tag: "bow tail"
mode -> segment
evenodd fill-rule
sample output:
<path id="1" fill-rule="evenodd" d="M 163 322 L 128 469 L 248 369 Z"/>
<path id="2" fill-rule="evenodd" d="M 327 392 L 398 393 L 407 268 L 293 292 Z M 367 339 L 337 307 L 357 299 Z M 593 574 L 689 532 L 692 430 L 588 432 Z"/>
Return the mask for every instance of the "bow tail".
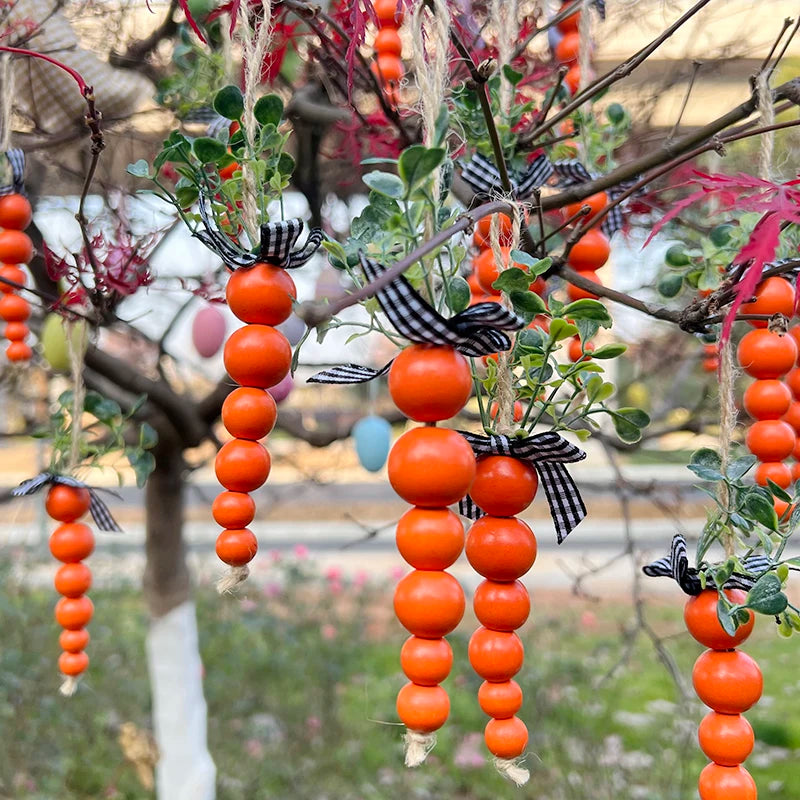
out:
<path id="1" fill-rule="evenodd" d="M 364 366 L 349 364 L 338 366 L 317 373 L 308 379 L 307 383 L 340 384 L 358 384 L 368 382 L 388 372 L 393 362 L 393 360 L 379 370 Z"/>
<path id="2" fill-rule="evenodd" d="M 534 464 L 544 488 L 555 527 L 558 542 L 560 545 L 570 532 L 585 518 L 587 511 L 576 484 L 563 463 L 557 462 L 538 462 Z"/>
<path id="3" fill-rule="evenodd" d="M 465 497 L 460 500 L 458 506 L 460 515 L 466 518 L 475 521 L 486 514 L 477 505 L 468 493 Z"/>
<path id="4" fill-rule="evenodd" d="M 100 530 L 108 532 L 122 532 L 122 528 L 118 524 L 114 518 L 106 505 L 93 489 L 89 489 L 90 499 L 89 511 L 95 523 Z"/>

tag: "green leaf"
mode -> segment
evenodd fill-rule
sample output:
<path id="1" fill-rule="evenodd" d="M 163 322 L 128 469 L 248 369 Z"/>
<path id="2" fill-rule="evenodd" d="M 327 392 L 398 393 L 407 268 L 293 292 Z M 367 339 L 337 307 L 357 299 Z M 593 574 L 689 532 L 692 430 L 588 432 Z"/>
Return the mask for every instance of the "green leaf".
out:
<path id="1" fill-rule="evenodd" d="M 736 632 L 737 624 L 736 614 L 731 613 L 731 606 L 723 592 L 719 592 L 717 606 L 717 617 L 724 631 L 730 636 L 734 636 Z"/>
<path id="2" fill-rule="evenodd" d="M 136 177 L 146 178 L 150 178 L 150 166 L 146 159 L 140 159 L 132 164 L 128 164 L 126 172 Z"/>
<path id="3" fill-rule="evenodd" d="M 398 163 L 398 171 L 400 178 L 404 181 L 409 194 L 418 186 L 430 177 L 432 173 L 444 160 L 446 152 L 443 148 L 428 148 L 422 145 L 412 145 L 401 153 Z"/>
<path id="4" fill-rule="evenodd" d="M 378 171 L 374 171 L 366 174 L 362 177 L 363 182 L 372 190 L 377 193 L 384 196 L 395 199 L 400 199 L 404 197 L 405 193 L 405 187 L 403 182 L 398 176 L 388 173 Z"/>
<path id="5" fill-rule="evenodd" d="M 445 297 L 448 308 L 455 313 L 465 310 L 469 305 L 471 298 L 471 290 L 468 282 L 463 278 L 459 276 L 453 276 L 447 285 L 445 292 Z"/>
<path id="6" fill-rule="evenodd" d="M 209 137 L 200 137 L 195 139 L 192 145 L 193 152 L 200 162 L 204 164 L 215 163 L 227 154 L 227 148 L 219 140 Z"/>
<path id="7" fill-rule="evenodd" d="M 450 125 L 450 116 L 448 106 L 443 103 L 441 107 L 434 126 L 434 142 L 437 147 L 443 145 L 448 134 Z"/>
<path id="8" fill-rule="evenodd" d="M 746 510 L 751 517 L 768 529 L 774 531 L 778 529 L 778 518 L 773 503 L 766 497 L 758 491 L 749 491 L 745 497 L 744 505 Z"/>
<path id="9" fill-rule="evenodd" d="M 650 418 L 648 414 L 639 408 L 629 407 L 624 407 L 616 410 L 616 414 L 623 417 L 630 422 L 640 428 L 647 427 L 650 423 Z"/>
<path id="10" fill-rule="evenodd" d="M 627 349 L 626 345 L 619 343 L 607 344 L 596 349 L 592 353 L 592 357 L 596 359 L 612 359 L 617 357 L 624 353 Z"/>
<path id="11" fill-rule="evenodd" d="M 330 257 L 330 261 L 335 268 L 340 269 L 345 269 L 347 265 L 347 256 L 344 248 L 339 242 L 331 240 L 324 240 L 322 243 L 322 247 L 327 251 Z"/>
<path id="12" fill-rule="evenodd" d="M 757 462 L 757 459 L 754 455 L 748 455 L 740 457 L 736 459 L 728 465 L 727 474 L 729 479 L 735 481 L 743 477 Z"/>
<path id="13" fill-rule="evenodd" d="M 692 454 L 688 468 L 703 480 L 718 481 L 723 479 L 721 472 L 721 460 L 719 454 L 715 451 L 709 448 L 700 448 Z"/>
<path id="14" fill-rule="evenodd" d="M 602 377 L 595 375 L 587 383 L 586 392 L 587 390 L 587 403 L 590 404 L 603 402 L 614 394 L 615 388 L 612 383 L 603 381 Z"/>
<path id="15" fill-rule="evenodd" d="M 683 285 L 683 275 L 680 273 L 667 273 L 658 281 L 657 288 L 658 292 L 665 298 L 673 298 L 679 294 Z"/>
<path id="16" fill-rule="evenodd" d="M 527 291 L 512 290 L 509 296 L 515 311 L 519 313 L 536 315 L 546 311 L 546 306 L 542 298 L 533 292 Z"/>
<path id="17" fill-rule="evenodd" d="M 219 90 L 215 96 L 213 102 L 214 109 L 223 117 L 230 120 L 241 120 L 244 110 L 244 99 L 241 91 L 236 85 L 228 85 Z"/>
<path id="18" fill-rule="evenodd" d="M 111 424 L 122 416 L 122 412 L 119 404 L 95 392 L 87 392 L 84 402 L 84 410 L 94 416 L 101 422 L 105 424 Z"/>
<path id="19" fill-rule="evenodd" d="M 158 434 L 154 428 L 147 422 L 143 422 L 140 428 L 140 440 L 139 444 L 141 449 L 146 450 L 152 449 L 158 442 Z"/>
<path id="20" fill-rule="evenodd" d="M 609 328 L 613 323 L 611 316 L 606 307 L 599 301 L 588 298 L 583 298 L 569 304 L 563 309 L 562 316 L 573 319 L 588 319 L 596 322 L 605 328 Z"/>
<path id="21" fill-rule="evenodd" d="M 554 342 L 561 341 L 576 335 L 578 332 L 578 328 L 574 325 L 567 323 L 565 319 L 558 318 L 551 321 L 549 335 L 550 341 Z"/>
<path id="22" fill-rule="evenodd" d="M 137 449 L 131 448 L 127 448 L 125 452 L 128 460 L 135 474 L 137 487 L 142 489 L 155 467 L 155 459 L 152 453 Z"/>
<path id="23" fill-rule="evenodd" d="M 792 496 L 776 483 L 770 479 L 768 479 L 767 484 L 770 491 L 773 496 L 778 498 L 787 503 L 792 502 Z"/>
<path id="24" fill-rule="evenodd" d="M 284 107 L 283 100 L 277 94 L 270 94 L 259 98 L 254 107 L 254 115 L 256 120 L 263 126 L 271 124 L 277 128 L 280 124 L 282 118 Z"/>
<path id="25" fill-rule="evenodd" d="M 506 78 L 513 86 L 517 86 L 522 79 L 524 77 L 522 73 L 518 72 L 508 65 L 503 65 L 503 73 Z"/>
<path id="26" fill-rule="evenodd" d="M 518 249 L 514 249 L 510 251 L 510 257 L 513 262 L 520 264 L 530 269 L 534 267 L 539 261 L 526 252 Z"/>
<path id="27" fill-rule="evenodd" d="M 776 615 L 782 613 L 788 605 L 788 600 L 782 589 L 781 581 L 775 574 L 770 572 L 762 576 L 748 593 L 746 606 L 754 611 L 767 615 Z"/>
<path id="28" fill-rule="evenodd" d="M 278 159 L 277 169 L 280 174 L 287 177 L 291 176 L 293 174 L 295 167 L 295 160 L 289 153 L 281 153 Z"/>
<path id="29" fill-rule="evenodd" d="M 641 438 L 641 433 L 639 427 L 624 417 L 610 411 L 615 429 L 618 436 L 624 443 L 637 443 Z"/>
<path id="30" fill-rule="evenodd" d="M 516 267 L 511 267 L 500 272 L 498 278 L 493 282 L 492 286 L 499 291 L 509 294 L 514 291 L 526 292 L 530 285 L 530 277 L 528 273 Z"/>
<path id="31" fill-rule="evenodd" d="M 190 208 L 197 200 L 199 196 L 199 192 L 197 188 L 193 186 L 183 186 L 175 190 L 175 193 L 178 203 L 182 209 Z"/>

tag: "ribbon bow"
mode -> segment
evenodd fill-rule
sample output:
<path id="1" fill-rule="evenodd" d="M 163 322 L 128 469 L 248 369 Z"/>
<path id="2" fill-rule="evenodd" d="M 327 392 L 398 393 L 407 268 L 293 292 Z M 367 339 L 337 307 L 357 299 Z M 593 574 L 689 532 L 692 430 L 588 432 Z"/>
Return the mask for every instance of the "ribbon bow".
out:
<path id="1" fill-rule="evenodd" d="M 88 490 L 90 497 L 89 510 L 97 527 L 102 531 L 121 532 L 122 530 L 114 519 L 105 503 L 97 494 L 97 490 L 74 478 L 49 472 L 42 472 L 34 477 L 24 481 L 11 491 L 11 496 L 18 497 L 33 495 L 46 486 L 59 484 L 71 487 L 84 488 Z"/>
<path id="2" fill-rule="evenodd" d="M 577 159 L 558 160 L 552 164 L 553 170 L 558 179 L 558 185 L 564 188 L 581 184 L 593 180 L 598 176 L 592 173 Z M 615 232 L 623 227 L 624 216 L 620 205 L 613 207 L 605 217 L 600 226 L 606 236 L 611 237 Z M 609 201 L 612 202 L 637 182 L 636 177 L 622 182 L 606 191 Z"/>
<path id="3" fill-rule="evenodd" d="M 209 215 L 205 201 L 201 198 L 199 208 L 204 230 L 197 230 L 192 234 L 214 252 L 231 268 L 252 266 L 258 262 L 265 262 L 289 269 L 300 267 L 312 257 L 319 247 L 324 237 L 323 232 L 319 229 L 311 229 L 306 244 L 299 250 L 291 252 L 304 226 L 300 218 L 266 223 L 260 226 L 260 245 L 257 253 L 247 251 L 233 242 L 215 227 Z"/>
<path id="4" fill-rule="evenodd" d="M 462 431 L 458 431 L 469 443 L 477 457 L 496 455 L 509 456 L 528 463 L 535 468 L 545 490 L 559 545 L 585 517 L 587 512 L 579 491 L 565 464 L 578 462 L 586 458 L 586 453 L 555 432 L 551 431 L 519 439 L 501 435 L 484 436 Z M 459 508 L 461 514 L 471 519 L 477 519 L 484 514 L 468 494 L 460 503 Z"/>
<path id="5" fill-rule="evenodd" d="M 416 292 L 404 277 L 399 276 L 390 283 L 376 292 L 376 297 L 382 309 L 397 332 L 412 342 L 452 346 L 464 355 L 475 357 L 507 350 L 511 347 L 511 340 L 504 331 L 521 329 L 525 322 L 515 314 L 497 303 L 491 302 L 478 303 L 448 319 L 444 317 Z M 351 363 L 320 372 L 309 378 L 308 383 L 350 384 L 366 382 L 387 372 L 391 366 L 391 361 L 379 370 Z M 374 281 L 386 268 L 362 254 L 360 258 L 363 271 L 368 281 Z"/>
<path id="6" fill-rule="evenodd" d="M 0 185 L 0 195 L 6 195 L 14 193 L 23 193 L 24 189 L 25 155 L 23 150 L 16 148 L 5 151 L 5 156 L 9 163 L 11 170 L 11 182 Z"/>
<path id="7" fill-rule="evenodd" d="M 674 579 L 685 593 L 689 595 L 699 595 L 703 588 L 700 580 L 698 568 L 689 567 L 686 542 L 682 535 L 678 534 L 673 537 L 669 555 L 643 567 L 643 572 L 647 575 L 653 577 L 670 577 Z M 725 588 L 733 588 L 749 591 L 758 579 L 752 576 L 734 572 L 725 584 Z M 753 555 L 743 560 L 743 565 L 758 576 L 763 573 L 768 571 L 770 567 L 769 559 L 762 555 Z M 709 575 L 708 584 L 714 585 L 713 577 Z"/>
<path id="8" fill-rule="evenodd" d="M 476 194 L 490 196 L 502 193 L 502 186 L 499 172 L 493 161 L 477 152 L 469 161 L 464 163 L 461 175 L 463 179 Z M 512 172 L 509 176 L 513 197 L 520 201 L 530 196 L 534 190 L 544 185 L 552 175 L 554 170 L 550 161 L 544 153 L 540 152 L 524 172 Z"/>

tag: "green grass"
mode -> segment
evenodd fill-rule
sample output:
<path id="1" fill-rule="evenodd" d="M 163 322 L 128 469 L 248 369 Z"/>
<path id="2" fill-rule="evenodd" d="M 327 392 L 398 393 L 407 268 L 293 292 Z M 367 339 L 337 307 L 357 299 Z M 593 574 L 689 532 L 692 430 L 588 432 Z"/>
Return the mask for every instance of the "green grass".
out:
<path id="1" fill-rule="evenodd" d="M 197 597 L 209 714 L 209 744 L 218 768 L 219 800 L 285 799 L 300 800 L 493 800 L 517 797 L 558 800 L 690 800 L 703 759 L 693 739 L 704 708 L 696 701 L 681 705 L 671 679 L 646 639 L 637 639 L 626 663 L 614 670 L 624 653 L 623 629 L 631 624 L 631 610 L 621 605 L 559 604 L 544 596 L 534 596 L 534 619 L 523 628 L 527 664 L 518 678 L 527 698 L 521 714 L 532 733 L 527 762 L 532 771 L 531 784 L 519 791 L 501 779 L 486 759 L 480 734 L 486 721 L 474 698 L 480 681 L 469 669 L 465 648 L 471 620 L 452 639 L 457 663 L 446 685 L 452 700 L 451 717 L 426 765 L 411 772 L 402 767 L 401 727 L 395 726 L 394 696 L 404 681 L 396 659 L 404 634 L 390 614 L 391 586 L 381 584 L 359 588 L 315 576 L 309 567 L 295 564 L 280 568 L 287 588 L 268 596 L 250 586 L 242 600 L 218 597 L 208 586 L 200 589 Z M 71 700 L 57 694 L 57 627 L 52 620 L 53 594 L 22 588 L 7 579 L 0 597 L 0 621 L 4 635 L 0 644 L 0 798 L 19 800 L 87 800 L 91 798 L 150 798 L 116 741 L 119 725 L 127 720 L 144 729 L 150 728 L 148 680 L 143 648 L 147 621 L 141 598 L 133 588 L 94 591 L 90 673 Z M 797 691 L 797 642 L 777 639 L 766 620 L 748 647 L 765 673 L 765 698 L 748 716 L 761 740 L 748 765 L 759 785 L 761 797 L 800 798 L 800 697 Z M 683 631 L 678 598 L 674 607 L 654 609 L 651 616 L 656 629 L 671 636 L 666 643 L 686 678 L 700 649 Z"/>

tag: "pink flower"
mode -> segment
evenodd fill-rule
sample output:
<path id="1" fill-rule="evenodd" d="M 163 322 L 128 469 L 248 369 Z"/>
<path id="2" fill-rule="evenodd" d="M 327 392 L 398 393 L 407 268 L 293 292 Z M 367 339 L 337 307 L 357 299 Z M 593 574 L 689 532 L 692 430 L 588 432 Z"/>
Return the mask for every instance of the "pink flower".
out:
<path id="1" fill-rule="evenodd" d="M 299 560 L 305 560 L 309 555 L 309 550 L 307 546 L 303 544 L 296 544 L 293 549 L 294 556 Z"/>
<path id="2" fill-rule="evenodd" d="M 315 716 L 309 716 L 306 720 L 306 726 L 310 735 L 316 735 L 321 731 L 322 727 L 322 722 L 319 717 Z"/>
<path id="3" fill-rule="evenodd" d="M 255 601 L 248 597 L 245 597 L 240 600 L 240 607 L 243 612 L 248 612 L 254 610 L 257 606 Z"/>
<path id="4" fill-rule="evenodd" d="M 280 563 L 282 559 L 282 555 L 280 551 L 276 549 L 272 549 L 269 554 L 270 560 L 271 558 L 272 563 L 276 564 Z"/>
<path id="5" fill-rule="evenodd" d="M 341 567 L 335 565 L 330 567 L 326 570 L 325 575 L 326 579 L 330 582 L 339 582 L 342 576 L 342 571 Z"/>
<path id="6" fill-rule="evenodd" d="M 341 593 L 343 589 L 343 585 L 341 581 L 337 580 L 331 580 L 328 585 L 329 591 L 333 594 L 337 595 Z"/>
<path id="7" fill-rule="evenodd" d="M 353 578 L 353 586 L 356 588 L 362 588 L 368 583 L 369 579 L 369 574 L 364 570 L 358 570 L 355 574 Z"/>
<path id="8" fill-rule="evenodd" d="M 390 575 L 391 579 L 397 582 L 405 575 L 406 571 L 405 566 L 397 565 L 392 567 L 390 571 Z"/>
<path id="9" fill-rule="evenodd" d="M 269 582 L 264 585 L 263 590 L 264 595 L 269 598 L 274 598 L 278 597 L 282 593 L 282 589 L 281 585 L 275 582 Z"/>
<path id="10" fill-rule="evenodd" d="M 259 739 L 251 738 L 245 741 L 244 748 L 248 755 L 254 758 L 258 759 L 263 757 L 264 751 L 263 743 Z"/>
<path id="11" fill-rule="evenodd" d="M 322 638 L 327 641 L 332 641 L 337 638 L 338 633 L 337 628 L 333 625 L 329 623 L 321 625 L 320 631 Z"/>
<path id="12" fill-rule="evenodd" d="M 454 763 L 460 767 L 476 768 L 485 766 L 486 758 L 482 751 L 483 741 L 483 736 L 479 733 L 468 733 L 458 746 L 454 755 Z"/>
<path id="13" fill-rule="evenodd" d="M 584 611 L 582 614 L 580 619 L 582 627 L 588 629 L 592 629 L 596 627 L 597 623 L 597 617 L 595 613 L 591 611 Z"/>

